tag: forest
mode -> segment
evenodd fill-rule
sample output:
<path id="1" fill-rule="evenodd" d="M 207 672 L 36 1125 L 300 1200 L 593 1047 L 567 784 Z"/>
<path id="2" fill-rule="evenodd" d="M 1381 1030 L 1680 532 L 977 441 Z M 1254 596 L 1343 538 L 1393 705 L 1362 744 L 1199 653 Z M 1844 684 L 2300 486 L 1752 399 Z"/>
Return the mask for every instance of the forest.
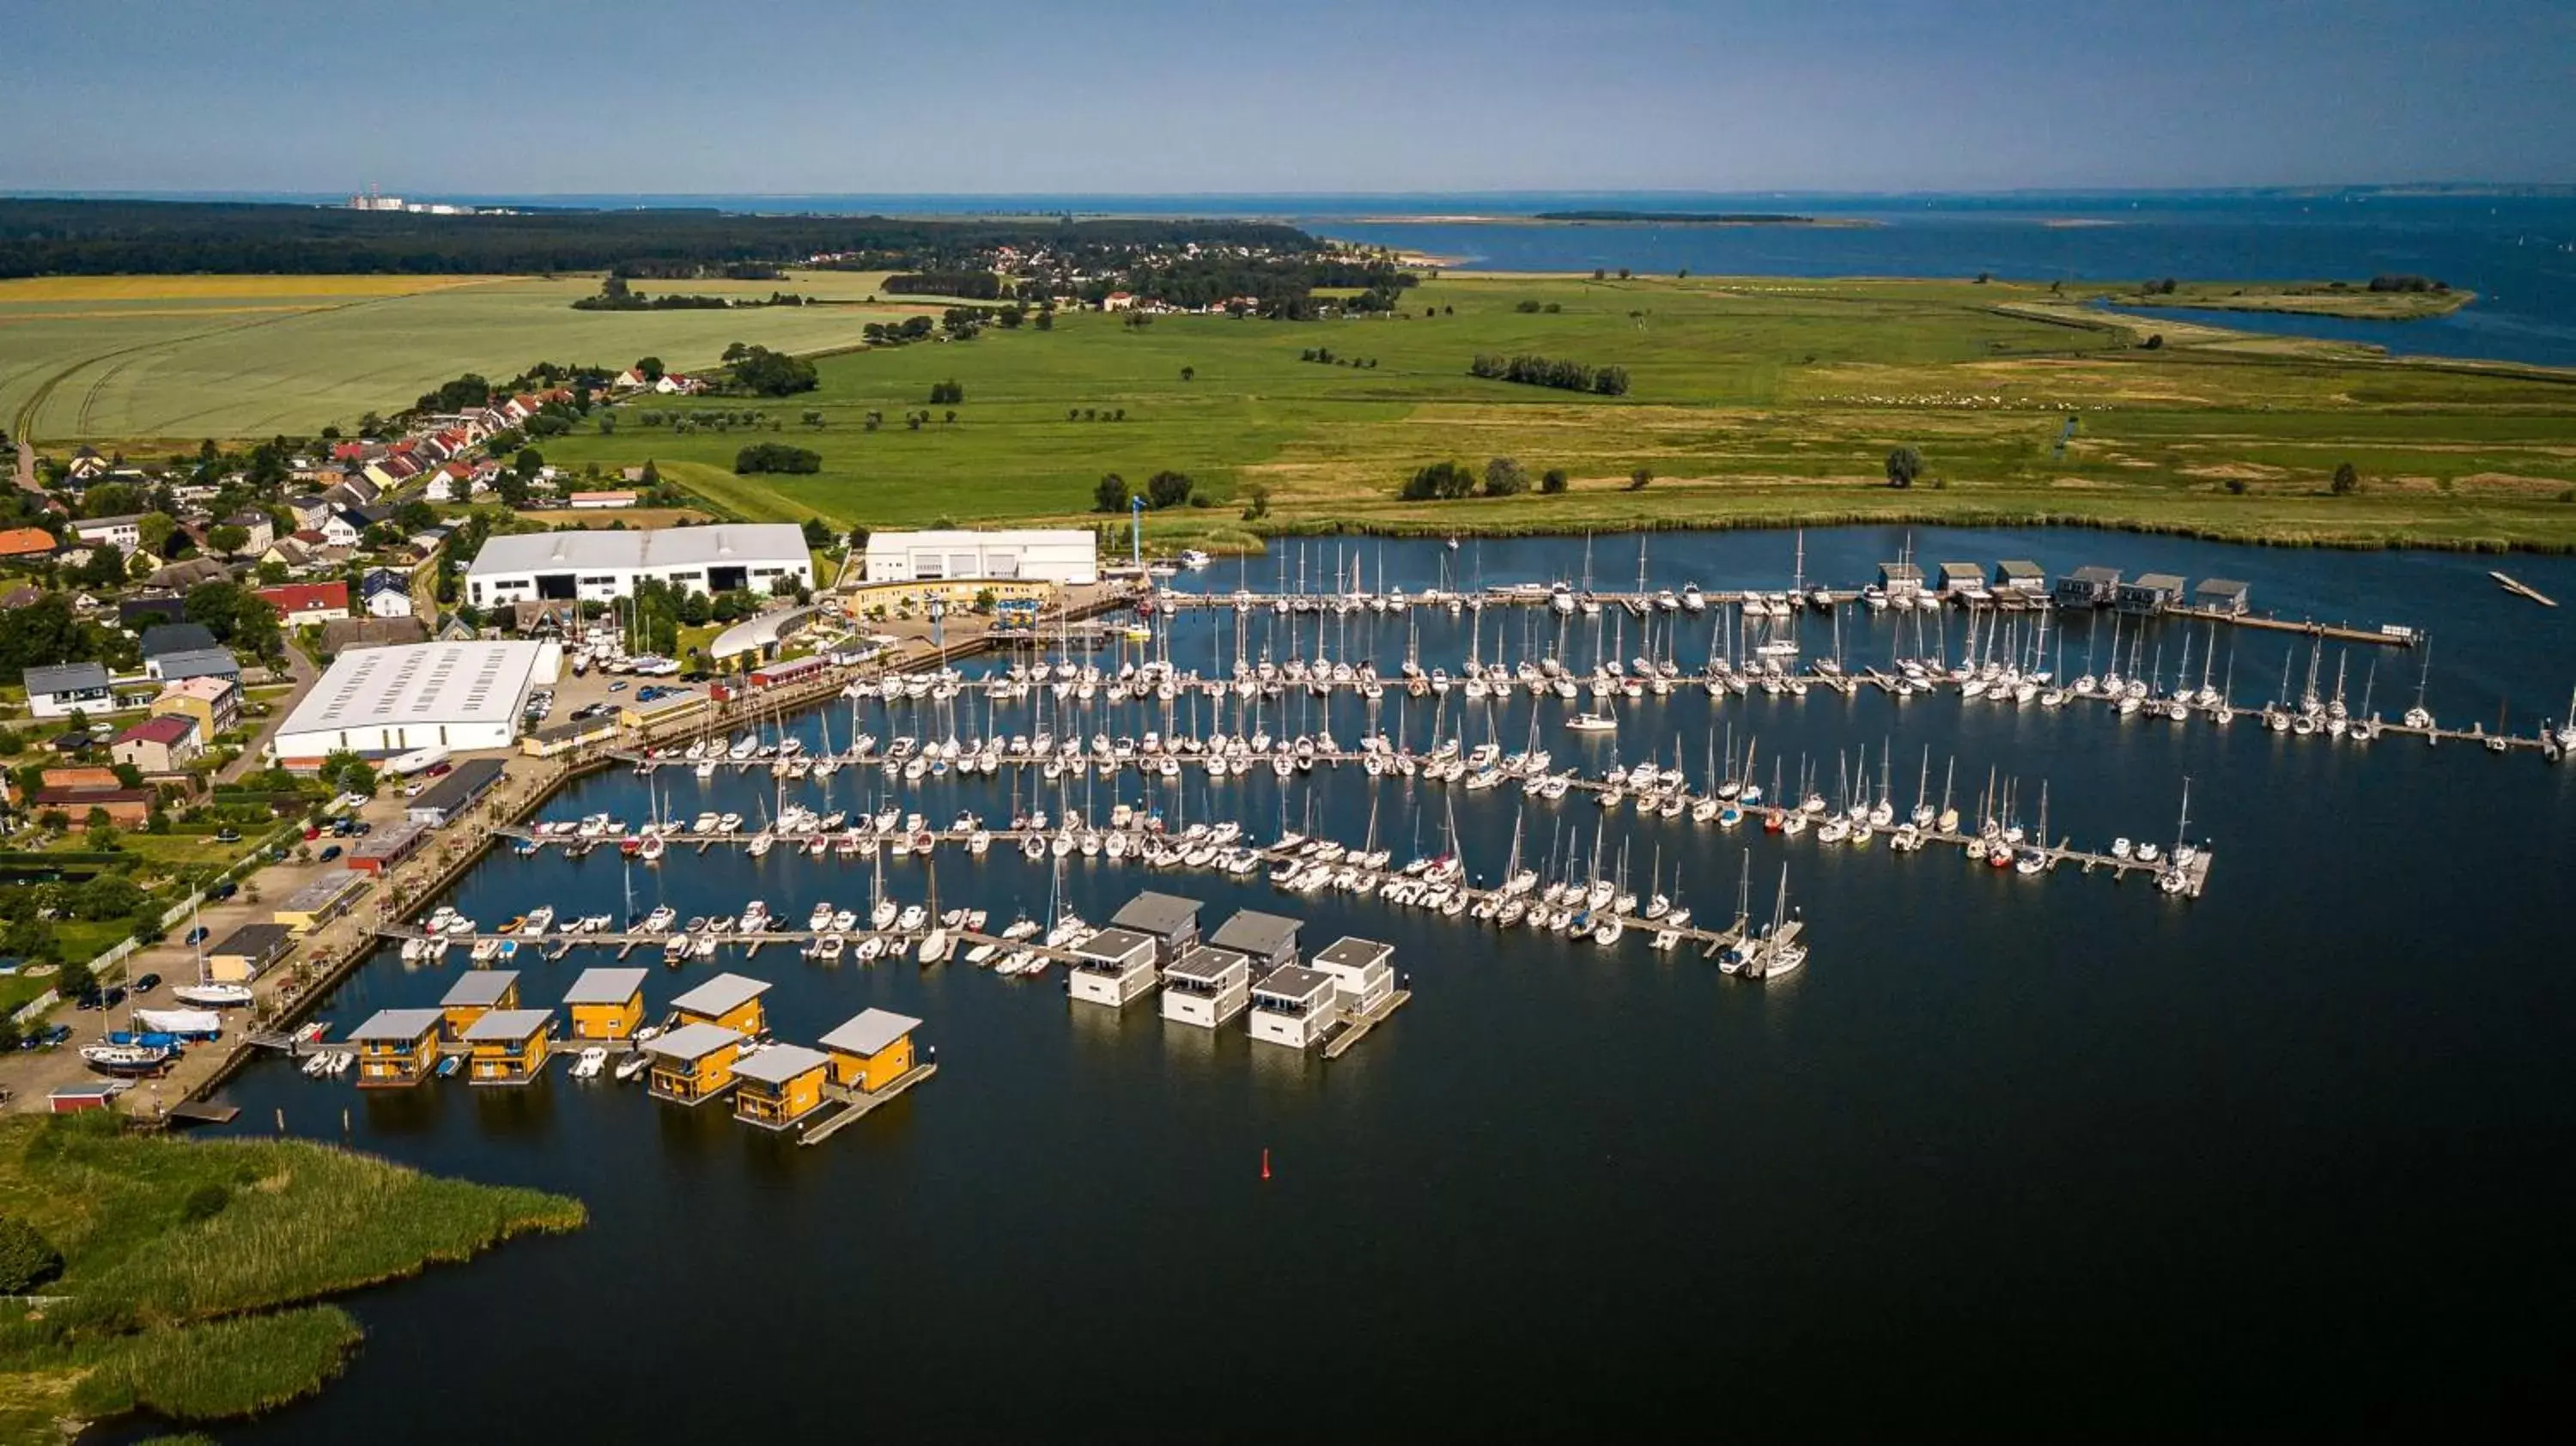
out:
<path id="1" fill-rule="evenodd" d="M 747 215 L 704 209 L 451 215 L 376 212 L 281 204 L 32 199 L 0 199 L 0 278 L 43 275 L 172 274 L 522 274 L 623 268 L 642 275 L 831 255 L 853 264 L 921 271 L 962 270 L 994 246 L 1081 251 L 1199 243 L 1308 253 L 1321 244 L 1297 229 L 1275 223 L 1167 218 L 928 220 L 867 216 Z"/>

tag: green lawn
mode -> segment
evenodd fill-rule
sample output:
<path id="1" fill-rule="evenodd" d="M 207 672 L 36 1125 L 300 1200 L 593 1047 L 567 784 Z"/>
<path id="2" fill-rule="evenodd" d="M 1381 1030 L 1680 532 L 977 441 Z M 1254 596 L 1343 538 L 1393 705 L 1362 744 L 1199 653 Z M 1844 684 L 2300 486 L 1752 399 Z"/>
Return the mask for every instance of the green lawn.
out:
<path id="1" fill-rule="evenodd" d="M 2576 377 L 2523 369 L 2392 362 L 2359 350 L 2176 326 L 2167 346 L 2145 351 L 2139 332 L 2030 287 L 1925 281 L 1449 279 L 1410 292 L 1407 316 L 1294 324 L 1170 316 L 1138 330 L 1102 314 L 1067 314 L 1052 333 L 995 331 L 975 340 L 823 357 L 819 392 L 758 405 L 787 423 L 780 432 L 652 429 L 625 418 L 615 435 L 556 439 L 549 459 L 612 466 L 654 458 L 664 474 L 733 514 L 893 526 L 1088 519 L 1097 477 L 1186 470 L 1217 505 L 1154 518 L 1157 539 L 1257 545 L 1237 511 L 1256 483 L 1273 494 L 1264 530 L 1496 531 L 1868 519 L 2107 522 L 2285 541 L 2576 544 Z M 1573 475 L 1568 495 L 1428 505 L 1398 501 L 1400 480 L 1422 463 L 1453 456 L 1476 468 L 1497 454 Z M 1466 365 L 1477 352 L 1531 353 L 1629 369 L 1634 388 L 1616 400 L 1470 378 Z M 743 444 L 776 438 L 822 454 L 819 474 L 734 477 L 729 464 Z M 957 421 L 909 429 L 899 419 L 948 377 L 966 387 Z M 1920 447 L 1940 487 L 1885 488 L 1882 459 L 1900 443 Z M 2329 496 L 2327 481 L 2348 460 L 2366 480 L 2359 496 Z M 1301 361 L 1315 347 L 1376 364 L 1357 368 Z M 745 402 L 706 400 L 660 410 L 737 411 Z M 1642 493 L 1626 485 L 1640 465 L 1657 476 Z M 809 408 L 826 416 L 820 431 L 796 421 Z M 2056 443 L 2069 416 L 2077 430 L 2061 456 Z"/>

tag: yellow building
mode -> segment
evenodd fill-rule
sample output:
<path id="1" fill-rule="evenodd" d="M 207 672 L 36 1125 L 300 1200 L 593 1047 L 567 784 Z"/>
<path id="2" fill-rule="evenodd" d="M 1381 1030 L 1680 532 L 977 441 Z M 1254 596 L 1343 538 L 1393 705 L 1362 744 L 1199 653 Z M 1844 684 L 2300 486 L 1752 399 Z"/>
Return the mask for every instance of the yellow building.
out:
<path id="1" fill-rule="evenodd" d="M 739 1085 L 734 1094 L 736 1118 L 776 1131 L 788 1128 L 825 1103 L 823 1089 L 831 1058 L 817 1049 L 777 1043 L 741 1058 L 732 1068 Z"/>
<path id="2" fill-rule="evenodd" d="M 509 970 L 471 970 L 462 975 L 441 1001 L 448 1039 L 463 1043 L 469 1030 L 488 1013 L 495 1010 L 515 1010 L 519 1007 L 518 972 Z"/>
<path id="3" fill-rule="evenodd" d="M 465 1032 L 464 1041 L 471 1051 L 468 1066 L 469 1082 L 478 1085 L 516 1085 L 528 1083 L 541 1072 L 548 1058 L 555 1028 L 551 1010 L 494 1009 L 484 1014 Z"/>
<path id="4" fill-rule="evenodd" d="M 921 1024 L 920 1020 L 871 1007 L 824 1036 L 820 1043 L 830 1056 L 832 1084 L 873 1094 L 911 1072 L 916 1065 L 911 1032 Z"/>
<path id="5" fill-rule="evenodd" d="M 150 706 L 151 713 L 185 715 L 198 721 L 200 739 L 211 740 L 234 727 L 240 719 L 240 688 L 230 680 L 213 676 L 201 676 L 168 683 Z"/>
<path id="6" fill-rule="evenodd" d="M 671 1001 L 682 1023 L 701 1022 L 716 1025 L 750 1038 L 765 1034 L 766 1025 L 759 997 L 771 987 L 768 983 L 729 973 L 719 974 Z"/>
<path id="7" fill-rule="evenodd" d="M 432 1008 L 381 1010 L 348 1035 L 358 1054 L 358 1084 L 362 1087 L 394 1087 L 414 1085 L 431 1073 L 438 1059 L 438 1038 L 444 1011 Z"/>
<path id="8" fill-rule="evenodd" d="M 620 1041 L 632 1038 L 642 1023 L 644 1011 L 643 984 L 647 971 L 641 968 L 588 968 L 574 983 L 564 999 L 572 1020 L 570 1039 L 577 1041 Z"/>
<path id="9" fill-rule="evenodd" d="M 737 1031 L 704 1022 L 691 1022 L 642 1044 L 651 1061 L 648 1076 L 648 1090 L 656 1097 L 687 1105 L 696 1105 L 731 1088 L 743 1038 Z"/>

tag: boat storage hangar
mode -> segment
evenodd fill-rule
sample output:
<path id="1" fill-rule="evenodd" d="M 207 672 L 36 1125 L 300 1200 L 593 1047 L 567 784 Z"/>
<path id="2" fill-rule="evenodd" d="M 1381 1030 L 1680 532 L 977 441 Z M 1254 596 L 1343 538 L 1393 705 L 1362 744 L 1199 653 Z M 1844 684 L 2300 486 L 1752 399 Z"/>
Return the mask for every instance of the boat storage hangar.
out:
<path id="1" fill-rule="evenodd" d="M 531 691 L 555 682 L 561 667 L 561 645 L 551 641 L 458 641 L 359 649 L 341 654 L 280 727 L 268 750 L 273 758 L 289 766 L 313 766 L 335 750 L 383 757 L 435 745 L 462 752 L 511 747 Z"/>
<path id="2" fill-rule="evenodd" d="M 775 591 L 782 577 L 810 589 L 814 583 L 812 556 L 797 524 L 732 524 L 625 530 L 570 530 L 489 537 L 466 571 L 468 601 L 479 607 L 528 601 L 607 600 L 631 596 L 638 579 L 657 578 L 691 592 L 718 593 L 744 589 L 764 595 Z"/>

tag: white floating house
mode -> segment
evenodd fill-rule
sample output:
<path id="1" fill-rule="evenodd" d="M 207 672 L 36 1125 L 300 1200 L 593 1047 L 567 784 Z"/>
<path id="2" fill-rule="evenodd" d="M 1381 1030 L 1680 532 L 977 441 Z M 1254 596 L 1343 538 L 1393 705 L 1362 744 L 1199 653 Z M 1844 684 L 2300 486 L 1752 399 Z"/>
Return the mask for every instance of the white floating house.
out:
<path id="1" fill-rule="evenodd" d="M 1163 969 L 1162 1016 L 1168 1019 L 1207 1028 L 1217 1028 L 1245 1010 L 1250 998 L 1251 965 L 1242 955 L 1211 946 L 1195 946 Z"/>
<path id="2" fill-rule="evenodd" d="M 1115 927 L 1101 930 L 1073 948 L 1074 958 L 1067 972 L 1069 994 L 1074 1000 L 1120 1008 L 1154 989 L 1156 981 L 1156 940 L 1148 935 Z"/>
<path id="3" fill-rule="evenodd" d="M 1299 1049 L 1311 1047 L 1346 1018 L 1336 978 L 1317 969 L 1289 963 L 1269 972 L 1251 991 L 1250 1033 L 1256 1039 Z"/>
<path id="4" fill-rule="evenodd" d="M 1317 954 L 1311 962 L 1311 968 L 1333 980 L 1346 1012 L 1356 1018 L 1384 1002 L 1394 991 L 1396 980 L 1391 964 L 1392 945 L 1353 937 L 1344 937 Z"/>

